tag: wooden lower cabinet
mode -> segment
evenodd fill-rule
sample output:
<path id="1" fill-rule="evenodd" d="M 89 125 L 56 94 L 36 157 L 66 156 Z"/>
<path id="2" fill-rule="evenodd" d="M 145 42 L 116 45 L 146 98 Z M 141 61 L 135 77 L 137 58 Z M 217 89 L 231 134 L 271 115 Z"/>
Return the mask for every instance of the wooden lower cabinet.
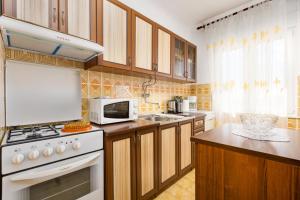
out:
<path id="1" fill-rule="evenodd" d="M 294 165 L 277 161 L 267 159 L 263 157 L 255 155 L 237 152 L 213 146 L 196 143 L 196 191 L 196 200 L 217 200 L 251 200 L 255 199 L 260 200 L 300 200 L 300 168 Z"/>
<path id="2" fill-rule="evenodd" d="M 105 175 L 105 193 L 106 199 L 125 200 L 136 200 L 136 187 L 135 152 L 135 133 L 122 134 L 118 136 L 110 137 L 105 139 Z"/>
<path id="3" fill-rule="evenodd" d="M 178 124 L 170 124 L 172 125 L 161 126 L 159 132 L 159 184 L 159 188 L 160 190 L 169 185 L 177 178 L 178 174 L 178 144 L 178 139 L 177 135 L 178 129 Z"/>
<path id="4" fill-rule="evenodd" d="M 187 121 L 179 123 L 179 169 L 179 174 L 182 175 L 186 174 L 189 171 L 193 168 L 193 152 L 192 143 L 190 140 L 190 139 L 193 134 L 193 120 L 188 120 L 190 121 Z"/>
<path id="5" fill-rule="evenodd" d="M 157 157 L 157 128 L 153 128 L 153 129 L 141 131 L 137 131 L 137 146 L 136 150 L 137 158 L 137 193 L 138 199 L 148 199 L 152 196 L 156 194 L 157 190 Z"/>
<path id="6" fill-rule="evenodd" d="M 182 176 L 193 168 L 194 153 L 193 146 L 190 141 L 190 138 L 193 134 L 193 120 L 186 120 L 188 121 L 160 126 L 156 126 L 133 132 L 119 134 L 105 137 L 105 196 L 107 200 L 143 200 L 152 199 L 164 190 L 170 186 Z"/>

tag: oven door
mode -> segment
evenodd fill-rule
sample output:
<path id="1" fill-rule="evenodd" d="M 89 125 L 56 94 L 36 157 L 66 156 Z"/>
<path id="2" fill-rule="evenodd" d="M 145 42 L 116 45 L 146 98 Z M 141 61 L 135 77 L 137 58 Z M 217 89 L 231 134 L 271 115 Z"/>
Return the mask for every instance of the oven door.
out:
<path id="1" fill-rule="evenodd" d="M 132 101 L 128 100 L 123 100 L 125 101 L 113 101 L 109 103 L 105 103 L 103 106 L 102 110 L 103 110 L 101 118 L 102 119 L 101 124 L 106 124 L 120 122 L 127 121 L 132 119 L 133 112 L 133 108 Z"/>
<path id="2" fill-rule="evenodd" d="M 77 200 L 75 199 L 84 200 L 104 200 L 104 185 L 103 181 L 104 177 L 103 164 L 103 151 L 99 151 L 97 152 L 91 153 L 84 155 L 61 161 L 22 172 L 3 177 L 2 182 L 2 200 Z"/>

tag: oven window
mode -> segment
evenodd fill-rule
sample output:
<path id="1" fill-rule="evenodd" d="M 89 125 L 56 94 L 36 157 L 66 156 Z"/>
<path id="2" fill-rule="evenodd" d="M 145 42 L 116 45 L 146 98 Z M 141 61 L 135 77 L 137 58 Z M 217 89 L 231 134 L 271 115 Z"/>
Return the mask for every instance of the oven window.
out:
<path id="1" fill-rule="evenodd" d="M 107 118 L 125 119 L 129 118 L 129 101 L 123 101 L 125 102 L 121 102 L 105 105 L 104 108 L 104 117 Z"/>
<path id="2" fill-rule="evenodd" d="M 35 185 L 30 188 L 30 200 L 72 200 L 77 199 L 86 195 L 91 192 L 90 173 L 90 168 L 86 168 L 79 171 L 74 172 L 57 178 Z"/>

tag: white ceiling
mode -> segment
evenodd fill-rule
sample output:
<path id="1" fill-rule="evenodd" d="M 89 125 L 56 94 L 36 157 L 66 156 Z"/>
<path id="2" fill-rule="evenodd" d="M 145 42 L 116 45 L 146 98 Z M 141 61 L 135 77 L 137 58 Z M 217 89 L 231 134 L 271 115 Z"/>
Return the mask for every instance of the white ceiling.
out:
<path id="1" fill-rule="evenodd" d="M 241 5 L 252 1 L 250 0 L 151 0 L 152 3 L 159 4 L 160 8 L 171 14 L 183 23 L 194 26 L 199 25 L 202 21 L 223 13 L 229 10 L 237 7 Z"/>

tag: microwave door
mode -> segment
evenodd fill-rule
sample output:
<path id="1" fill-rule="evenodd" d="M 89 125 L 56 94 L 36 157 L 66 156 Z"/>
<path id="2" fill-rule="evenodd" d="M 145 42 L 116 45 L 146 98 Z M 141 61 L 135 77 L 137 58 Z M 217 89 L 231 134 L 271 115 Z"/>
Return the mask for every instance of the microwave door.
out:
<path id="1" fill-rule="evenodd" d="M 120 102 L 109 104 L 104 106 L 104 118 L 113 119 L 129 119 L 130 114 L 129 111 L 129 101 L 122 101 L 124 102 Z"/>

